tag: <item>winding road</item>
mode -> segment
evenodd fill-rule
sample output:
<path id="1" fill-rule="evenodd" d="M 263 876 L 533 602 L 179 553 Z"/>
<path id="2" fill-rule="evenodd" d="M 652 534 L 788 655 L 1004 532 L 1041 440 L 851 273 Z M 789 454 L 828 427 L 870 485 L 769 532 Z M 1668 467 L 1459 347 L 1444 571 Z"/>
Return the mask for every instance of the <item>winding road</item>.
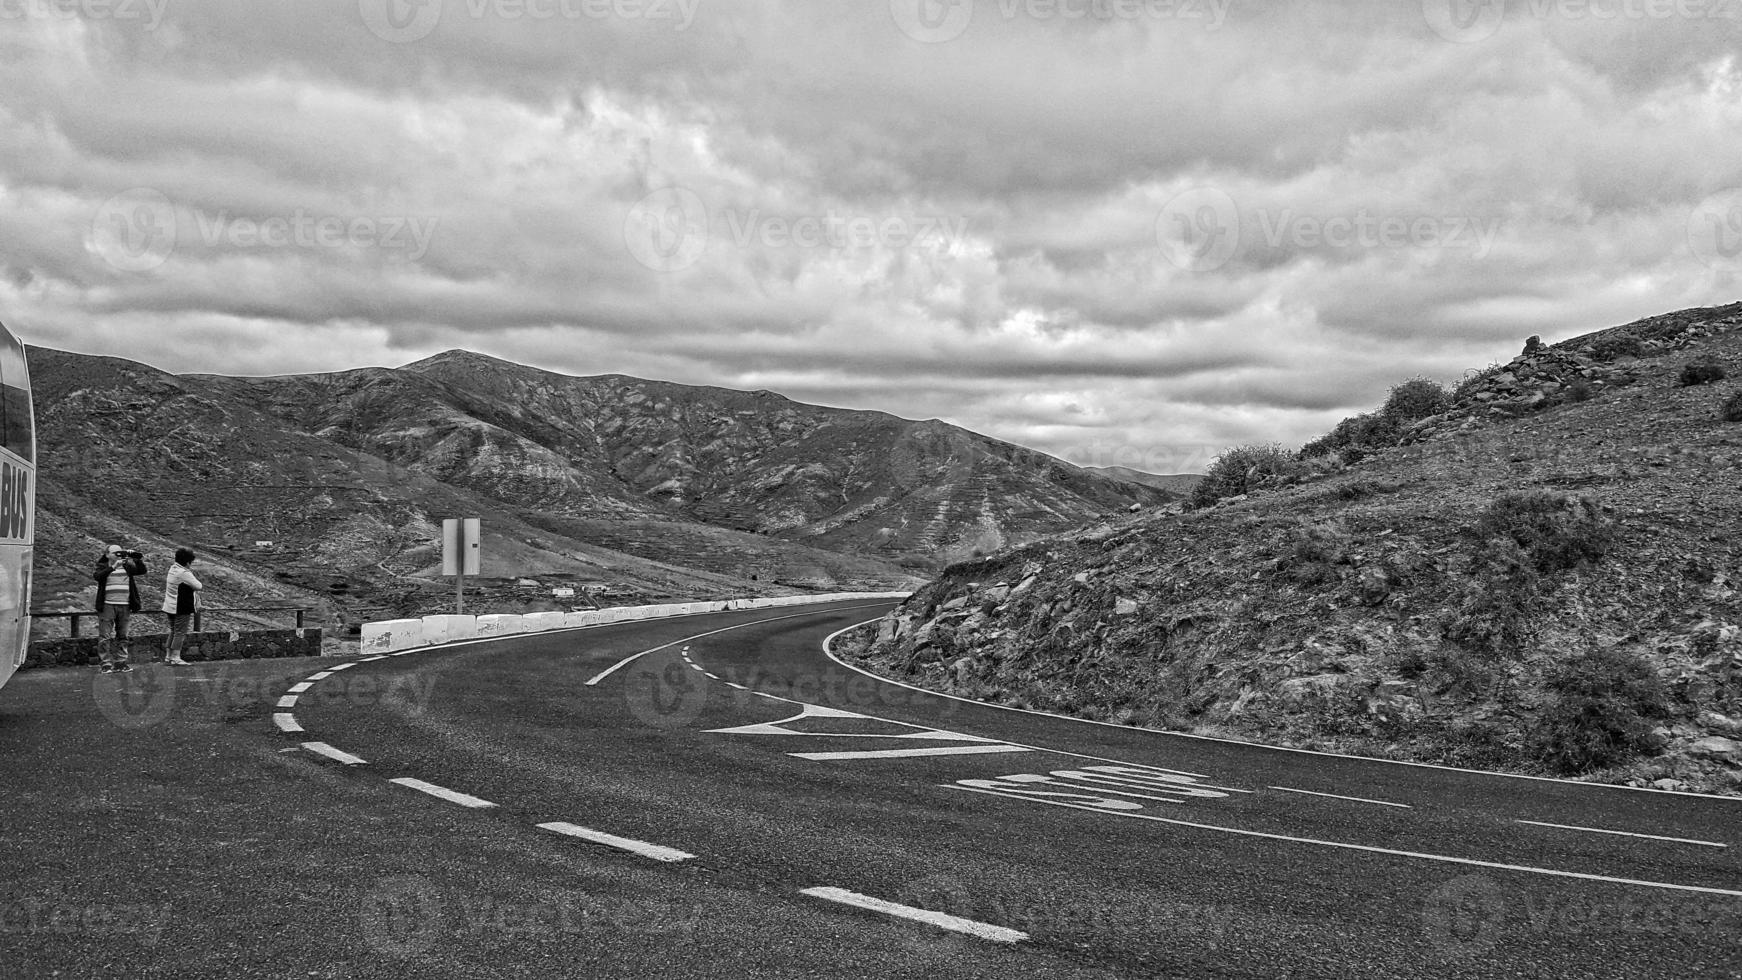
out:
<path id="1" fill-rule="evenodd" d="M 440 811 L 452 833 L 512 833 L 524 861 L 634 868 L 648 896 L 622 928 L 651 938 L 674 975 L 718 969 L 718 975 L 1351 976 L 1742 977 L 1742 800 L 1624 789 L 1341 757 L 1090 723 L 956 700 L 876 679 L 831 658 L 830 636 L 886 612 L 893 603 L 856 601 L 639 622 L 454 645 L 328 666 L 293 684 L 272 708 L 276 730 L 341 781 L 380 782 L 408 816 Z M 465 898 L 431 896 L 427 878 L 414 874 L 368 885 L 376 950 L 416 957 L 441 942 L 431 931 Z M 792 941 L 722 953 L 736 918 L 768 913 L 791 923 Z"/>

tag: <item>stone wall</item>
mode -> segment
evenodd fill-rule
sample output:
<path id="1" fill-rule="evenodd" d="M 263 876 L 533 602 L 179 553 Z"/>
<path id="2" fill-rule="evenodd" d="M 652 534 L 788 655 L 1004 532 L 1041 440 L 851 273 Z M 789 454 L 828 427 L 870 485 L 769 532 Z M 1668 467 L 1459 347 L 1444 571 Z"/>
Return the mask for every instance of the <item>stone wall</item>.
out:
<path id="1" fill-rule="evenodd" d="M 322 630 L 318 628 L 233 631 L 207 631 L 189 634 L 181 655 L 190 662 L 237 659 L 320 656 L 322 650 Z M 23 667 L 84 666 L 98 664 L 98 638 L 91 636 L 31 642 Z M 160 632 L 130 637 L 131 663 L 142 664 L 162 657 L 167 634 Z"/>

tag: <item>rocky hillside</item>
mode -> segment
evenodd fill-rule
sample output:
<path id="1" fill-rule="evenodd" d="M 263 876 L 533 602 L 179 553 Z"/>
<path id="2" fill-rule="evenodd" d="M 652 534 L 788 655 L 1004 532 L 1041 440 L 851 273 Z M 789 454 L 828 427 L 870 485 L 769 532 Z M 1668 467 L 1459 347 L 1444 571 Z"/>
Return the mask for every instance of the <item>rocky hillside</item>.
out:
<path id="1" fill-rule="evenodd" d="M 930 686 L 1002 702 L 1127 723 L 1479 767 L 1591 777 L 1668 789 L 1742 790 L 1742 305 L 1670 314 L 1544 347 L 1473 375 L 1451 395 L 1449 407 L 1375 449 L 1297 461 L 1238 496 L 1208 507 L 1115 520 L 952 567 L 884 621 L 866 653 L 877 668 Z"/>
<path id="2" fill-rule="evenodd" d="M 904 575 L 890 565 L 794 547 L 796 562 L 770 561 L 777 574 L 759 581 L 630 555 L 533 525 L 505 504 L 283 424 L 280 419 L 208 386 L 133 363 L 36 349 L 30 355 L 37 406 L 39 480 L 35 607 L 82 608 L 89 587 L 88 568 L 105 541 L 130 542 L 161 561 L 182 542 L 202 553 L 202 573 L 213 580 L 212 606 L 299 604 L 315 607 L 318 621 L 357 620 L 380 608 L 413 611 L 446 601 L 452 586 L 430 576 L 440 558 L 431 544 L 443 515 L 481 515 L 485 521 L 485 584 L 546 575 L 568 583 L 606 582 L 632 596 L 741 594 L 756 589 L 787 591 L 772 581 L 794 568 L 811 575 L 821 566 L 840 580 L 886 582 Z"/>
<path id="3" fill-rule="evenodd" d="M 221 605 L 291 601 L 362 614 L 373 605 L 409 611 L 446 601 L 435 541 L 441 517 L 477 515 L 485 519 L 485 584 L 528 577 L 611 586 L 622 597 L 712 596 L 801 590 L 905 587 L 920 581 L 913 572 L 1142 503 L 1168 500 L 1167 494 L 1090 475 L 1065 463 L 939 423 L 802 405 L 771 393 L 688 387 L 619 377 L 571 378 L 457 351 L 402 368 L 271 378 L 173 375 L 130 361 L 31 349 L 40 445 L 38 608 L 80 606 L 88 565 L 105 540 L 132 541 L 159 555 L 184 541 L 203 553 L 223 585 L 212 598 Z"/>

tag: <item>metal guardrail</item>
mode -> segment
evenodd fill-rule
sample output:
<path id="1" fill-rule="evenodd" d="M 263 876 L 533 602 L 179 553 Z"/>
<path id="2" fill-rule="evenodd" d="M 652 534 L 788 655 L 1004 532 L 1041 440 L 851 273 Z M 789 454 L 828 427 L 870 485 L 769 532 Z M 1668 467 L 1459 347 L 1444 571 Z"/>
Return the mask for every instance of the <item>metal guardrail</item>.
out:
<path id="1" fill-rule="evenodd" d="M 315 608 L 306 606 L 251 606 L 247 607 L 213 607 L 194 611 L 191 628 L 193 632 L 200 632 L 202 623 L 202 614 L 207 613 L 252 612 L 295 612 L 295 628 L 304 628 L 304 613 Z M 27 614 L 34 618 L 49 619 L 70 618 L 70 637 L 77 638 L 80 634 L 80 620 L 85 617 L 95 617 L 101 614 L 92 610 L 32 610 Z M 163 614 L 157 610 L 141 610 L 137 615 Z"/>

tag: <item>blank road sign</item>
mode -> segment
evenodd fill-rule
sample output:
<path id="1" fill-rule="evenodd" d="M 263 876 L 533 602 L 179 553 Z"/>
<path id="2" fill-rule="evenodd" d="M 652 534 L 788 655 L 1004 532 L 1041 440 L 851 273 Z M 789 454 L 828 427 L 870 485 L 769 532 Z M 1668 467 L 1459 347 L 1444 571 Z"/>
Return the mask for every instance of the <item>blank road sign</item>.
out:
<path id="1" fill-rule="evenodd" d="M 480 574 L 481 550 L 481 519 L 466 519 L 444 519 L 443 524 L 443 552 L 442 575 L 476 575 Z"/>

